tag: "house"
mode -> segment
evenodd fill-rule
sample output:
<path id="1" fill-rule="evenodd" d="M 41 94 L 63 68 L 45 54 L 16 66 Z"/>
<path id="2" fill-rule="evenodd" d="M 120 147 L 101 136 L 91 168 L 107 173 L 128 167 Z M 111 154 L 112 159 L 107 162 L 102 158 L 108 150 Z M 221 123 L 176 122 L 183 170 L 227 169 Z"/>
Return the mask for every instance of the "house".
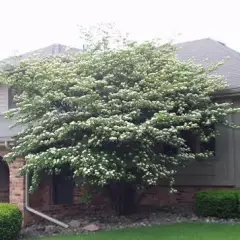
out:
<path id="1" fill-rule="evenodd" d="M 201 189 L 210 188 L 236 188 L 240 187 L 240 149 L 238 146 L 240 143 L 240 130 L 219 126 L 220 135 L 212 146 L 215 150 L 215 157 L 209 160 L 192 162 L 185 168 L 180 170 L 176 178 L 176 188 L 179 190 L 177 194 L 171 195 L 168 192 L 168 188 L 164 186 L 160 186 L 150 189 L 143 200 L 141 204 L 151 204 L 159 206 L 168 204 L 181 203 L 193 203 L 195 192 Z M 74 187 L 73 181 L 70 178 L 67 182 L 61 175 L 57 177 L 44 176 L 44 177 L 37 191 L 30 195 L 29 199 L 26 194 L 25 178 L 18 175 L 18 170 L 24 163 L 24 159 L 20 158 L 8 166 L 4 161 L 0 161 L 0 201 L 14 203 L 18 204 L 24 213 L 24 220 L 25 224 L 31 224 L 36 220 L 36 216 L 25 209 L 26 203 L 29 200 L 29 206 L 36 211 L 57 217 L 80 213 L 84 210 L 84 206 L 80 202 L 84 189 Z M 229 48 L 224 44 L 211 39 L 203 39 L 179 44 L 178 57 L 182 60 L 186 60 L 193 58 L 195 62 L 207 64 L 214 63 L 229 57 L 226 61 L 224 65 L 220 66 L 217 72 L 224 75 L 229 84 L 228 89 L 218 94 L 218 98 L 227 101 L 232 101 L 235 106 L 240 107 L 240 53 Z M 0 117 L 0 156 L 4 156 L 10 149 L 12 138 L 19 130 L 17 127 L 11 130 L 7 127 L 12 124 L 7 120 L 6 121 L 1 113 Z M 78 52 L 78 49 L 70 48 L 59 44 L 55 44 L 48 47 L 41 49 L 22 55 L 21 59 L 28 58 L 35 54 L 41 57 L 47 56 L 50 54 L 65 54 Z M 5 111 L 13 107 L 11 89 L 5 86 L 0 86 L 0 113 Z M 92 206 L 96 208 L 107 207 L 109 202 L 104 197 L 95 195 L 92 200 Z M 228 117 L 235 123 L 240 124 L 240 115 L 236 114 Z M 16 60 L 11 58 L 7 60 L 11 63 Z"/>

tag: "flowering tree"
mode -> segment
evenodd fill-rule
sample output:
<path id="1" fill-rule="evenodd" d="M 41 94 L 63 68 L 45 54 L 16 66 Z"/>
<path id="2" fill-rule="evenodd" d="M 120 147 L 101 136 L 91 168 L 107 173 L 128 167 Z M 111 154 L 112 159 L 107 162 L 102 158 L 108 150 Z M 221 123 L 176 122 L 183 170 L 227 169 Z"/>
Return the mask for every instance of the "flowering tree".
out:
<path id="1" fill-rule="evenodd" d="M 158 184 L 163 179 L 168 180 L 171 186 L 174 181 L 174 176 L 178 168 L 197 158 L 207 158 L 213 153 L 205 149 L 196 151 L 191 144 L 194 139 L 198 139 L 199 143 L 207 142 L 217 134 L 211 125 L 218 124 L 229 124 L 224 117 L 235 110 L 227 103 L 218 103 L 212 99 L 212 94 L 225 88 L 226 84 L 222 78 L 211 74 L 212 68 L 207 69 L 190 61 L 182 62 L 177 59 L 175 47 L 170 44 L 161 44 L 156 41 L 140 43 L 126 43 L 120 47 L 108 48 L 105 40 L 103 48 L 93 48 L 70 57 L 52 57 L 44 59 L 21 62 L 16 68 L 1 73 L 1 82 L 17 89 L 20 93 L 16 99 L 18 107 L 8 112 L 8 118 L 16 118 L 16 124 L 25 125 L 24 130 L 17 135 L 15 145 L 12 150 L 7 156 L 8 161 L 13 161 L 18 156 L 25 156 L 26 164 L 22 170 L 31 172 L 33 189 L 38 185 L 40 174 L 44 171 L 51 173 L 61 171 L 62 166 L 67 164 L 74 172 L 74 176 L 82 176 L 85 183 L 101 186 L 106 186 L 110 191 L 110 196 L 117 205 L 119 213 L 128 213 L 136 208 L 136 193 L 137 189 Z"/>

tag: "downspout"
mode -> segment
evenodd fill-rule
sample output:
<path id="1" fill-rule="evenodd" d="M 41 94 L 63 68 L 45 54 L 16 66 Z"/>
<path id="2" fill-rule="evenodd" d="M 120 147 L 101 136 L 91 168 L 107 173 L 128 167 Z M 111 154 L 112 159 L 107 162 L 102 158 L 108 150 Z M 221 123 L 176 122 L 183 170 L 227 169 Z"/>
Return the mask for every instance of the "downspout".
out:
<path id="1" fill-rule="evenodd" d="M 29 206 L 29 190 L 28 192 L 29 186 L 29 178 L 28 173 L 26 173 L 25 178 L 25 209 L 30 212 L 45 219 L 58 225 L 62 227 L 66 228 L 70 227 L 68 225 L 56 219 L 49 216 L 34 209 Z M 10 145 L 8 141 L 5 141 L 4 146 L 5 144 L 6 149 L 10 150 L 11 149 Z"/>
<path id="2" fill-rule="evenodd" d="M 58 225 L 62 227 L 66 228 L 70 227 L 68 225 L 56 219 L 49 216 L 34 209 L 29 206 L 29 191 L 28 193 L 29 186 L 29 182 L 28 184 L 29 178 L 28 173 L 26 173 L 25 178 L 25 209 L 30 212 L 43 218 Z"/>

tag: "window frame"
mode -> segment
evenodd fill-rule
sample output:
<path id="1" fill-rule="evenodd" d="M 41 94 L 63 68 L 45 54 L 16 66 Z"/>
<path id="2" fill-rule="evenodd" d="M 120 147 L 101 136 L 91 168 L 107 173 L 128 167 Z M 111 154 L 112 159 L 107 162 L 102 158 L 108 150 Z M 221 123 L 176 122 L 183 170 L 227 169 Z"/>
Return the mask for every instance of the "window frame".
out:
<path id="1" fill-rule="evenodd" d="M 14 89 L 12 87 L 8 87 L 8 109 L 12 109 L 17 107 L 16 104 L 16 102 L 14 102 L 14 91 L 13 93 Z"/>
<path id="2" fill-rule="evenodd" d="M 69 205 L 74 204 L 74 193 L 75 183 L 73 178 L 73 174 L 71 170 L 67 169 L 64 169 L 58 174 L 53 173 L 52 178 L 52 192 L 51 190 L 52 201 L 51 201 L 53 205 Z M 63 194 L 61 190 L 59 189 L 65 189 L 70 190 L 70 194 Z M 67 186 L 64 184 L 63 184 L 61 188 L 61 183 L 65 183 L 63 182 L 68 180 Z M 67 180 L 66 179 L 66 178 L 70 178 Z M 60 181 L 60 185 L 59 183 Z"/>

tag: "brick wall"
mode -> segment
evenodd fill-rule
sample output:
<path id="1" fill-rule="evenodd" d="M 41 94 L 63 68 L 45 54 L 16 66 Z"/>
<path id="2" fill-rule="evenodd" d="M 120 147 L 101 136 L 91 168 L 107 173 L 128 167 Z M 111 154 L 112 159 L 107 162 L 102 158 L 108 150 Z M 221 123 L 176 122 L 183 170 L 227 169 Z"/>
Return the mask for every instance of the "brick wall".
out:
<path id="1" fill-rule="evenodd" d="M 40 184 L 37 190 L 38 191 L 32 192 L 34 193 L 29 193 L 29 201 L 30 207 L 35 208 L 43 207 L 48 206 L 52 204 L 51 194 L 51 190 L 50 185 L 46 184 Z"/>
<path id="2" fill-rule="evenodd" d="M 0 191 L 0 202 L 10 202 L 10 203 L 18 205 L 18 206 L 23 213 L 23 225 L 24 223 L 25 217 L 26 219 L 24 204 L 25 206 L 25 178 L 19 174 L 19 170 L 24 164 L 24 159 L 22 158 L 16 158 L 16 160 L 12 163 L 5 167 L 8 171 L 4 181 L 6 183 L 2 184 L 4 180 L 0 178 L 1 182 Z M 2 157 L 6 154 L 8 153 L 6 149 L 0 149 L 0 156 Z M 1 173 L 1 177 L 3 177 L 3 173 Z"/>
<path id="3" fill-rule="evenodd" d="M 51 184 L 41 183 L 38 188 L 34 193 L 30 194 L 29 202 L 31 207 L 41 212 L 58 219 L 62 219 L 65 217 L 77 216 L 90 213 L 92 214 L 95 212 L 104 210 L 105 211 L 110 210 L 110 205 L 108 199 L 102 195 L 95 194 L 92 198 L 91 204 L 88 205 L 80 203 L 80 199 L 84 194 L 85 190 L 79 187 L 74 187 L 74 194 L 73 198 L 74 200 L 73 204 L 63 205 L 53 205 L 51 194 L 52 190 Z M 30 213 L 25 214 L 25 222 L 24 220 L 25 225 L 31 225 L 37 222 L 45 221 L 37 216 Z"/>
<path id="4" fill-rule="evenodd" d="M 20 176 L 19 174 L 19 170 L 24 164 L 24 159 L 20 158 L 17 158 L 14 162 L 8 165 L 4 166 L 6 168 L 7 172 L 1 172 L 1 177 L 3 177 L 3 173 L 8 175 L 4 176 L 4 178 L 5 179 L 0 178 L 1 182 L 0 191 L 0 202 L 9 202 L 18 205 L 20 209 L 24 212 L 24 194 L 25 184 L 24 177 Z M 8 151 L 4 148 L 0 148 L 0 156 L 2 157 L 8 153 Z M 3 181 L 4 180 L 4 185 L 3 183 L 2 185 Z M 3 167 L 2 165 L 1 168 Z"/>
<path id="5" fill-rule="evenodd" d="M 109 202 L 107 198 L 101 195 L 94 195 L 90 206 L 86 206 L 85 204 L 80 204 L 80 199 L 84 194 L 84 190 L 80 188 L 75 188 L 74 193 L 74 203 L 70 205 L 53 205 L 51 198 L 51 185 L 41 184 L 38 189 L 34 194 L 30 195 L 30 205 L 36 209 L 46 214 L 56 218 L 61 219 L 67 216 L 73 216 L 85 214 L 93 213 L 97 211 L 111 211 Z M 227 187 L 203 187 L 199 186 L 195 187 L 180 186 L 175 188 L 177 188 L 178 192 L 173 194 L 169 193 L 169 187 L 154 187 L 147 190 L 144 198 L 142 199 L 141 204 L 143 206 L 149 206 L 158 207 L 172 205 L 177 206 L 194 208 L 195 198 L 196 192 L 201 190 L 212 189 L 223 189 Z M 43 220 L 29 213 L 25 222 L 28 226 L 29 225 Z"/>
<path id="6" fill-rule="evenodd" d="M 5 203 L 9 202 L 9 189 L 7 185 L 7 188 L 1 187 L 0 190 L 0 202 L 7 202 Z"/>
<path id="7" fill-rule="evenodd" d="M 19 175 L 19 170 L 24 164 L 24 160 L 21 158 L 17 158 L 14 162 L 9 165 L 10 184 L 9 191 L 9 202 L 12 203 L 17 204 L 22 211 L 24 212 L 25 194 L 25 181 L 24 177 Z"/>
<path id="8" fill-rule="evenodd" d="M 208 186 L 209 187 L 201 186 L 176 186 L 177 192 L 173 194 L 171 194 L 168 187 L 160 186 L 162 187 L 154 187 L 147 190 L 145 196 L 141 202 L 142 205 L 160 206 L 173 205 L 179 204 L 184 205 L 194 205 L 195 201 L 195 197 L 197 192 L 202 190 L 219 189 L 226 189 L 226 187 L 216 186 L 212 187 Z"/>
<path id="9" fill-rule="evenodd" d="M 80 203 L 80 198 L 84 195 L 85 189 L 79 188 L 77 187 L 74 189 L 73 204 L 67 205 L 53 205 L 52 196 L 52 187 L 51 182 L 46 181 L 41 183 L 37 191 L 30 195 L 30 206 L 35 209 L 59 219 L 69 216 L 92 213 L 99 210 L 110 211 L 110 206 L 109 201 L 105 196 L 97 194 L 94 195 L 90 206 Z M 191 186 L 178 186 L 177 188 L 178 192 L 170 195 L 168 187 L 154 187 L 146 191 L 145 197 L 141 200 L 141 205 L 154 206 L 159 207 L 169 205 L 177 205 L 181 204 L 189 206 L 194 205 L 196 191 L 207 189 L 213 189 L 210 187 L 205 187 L 199 186 L 195 187 Z M 30 225 L 42 219 L 30 213 L 25 211 L 24 207 L 25 201 L 25 180 L 23 176 L 19 176 L 19 170 L 24 164 L 24 159 L 18 157 L 13 163 L 9 165 L 9 188 L 0 188 L 0 200 L 2 197 L 2 201 L 8 201 L 11 203 L 17 204 L 24 214 L 24 225 Z M 0 157 L 7 153 L 6 151 L 0 151 Z M 225 188 L 220 186 L 212 188 L 217 189 L 221 189 Z"/>
<path id="10" fill-rule="evenodd" d="M 70 216 L 92 213 L 99 210 L 110 211 L 110 206 L 109 201 L 105 196 L 97 194 L 93 196 L 91 205 L 81 204 L 80 200 L 86 190 L 78 187 L 74 188 L 73 204 L 67 205 L 53 205 L 52 196 L 52 187 L 51 183 L 42 182 L 36 192 L 30 195 L 30 206 L 35 209 L 46 214 L 54 217 L 60 219 L 67 216 Z M 154 187 L 147 190 L 145 196 L 141 201 L 141 205 L 146 206 L 152 206 L 159 207 L 169 205 L 177 205 L 181 204 L 189 206 L 194 206 L 195 196 L 197 191 L 205 189 L 213 189 L 210 187 L 179 186 L 177 188 L 178 192 L 170 195 L 168 187 Z M 42 221 L 42 219 L 30 213 L 25 211 L 24 207 L 25 201 L 25 178 L 19 175 L 19 170 L 24 164 L 24 159 L 19 158 L 9 165 L 9 177 L 10 181 L 9 190 L 9 202 L 17 204 L 24 214 L 24 225 L 30 225 L 38 221 Z M 3 197 L 7 202 L 8 190 L 3 188 L 2 191 L 0 189 L 0 199 L 2 194 Z M 223 187 L 214 187 L 214 189 L 223 189 Z"/>

